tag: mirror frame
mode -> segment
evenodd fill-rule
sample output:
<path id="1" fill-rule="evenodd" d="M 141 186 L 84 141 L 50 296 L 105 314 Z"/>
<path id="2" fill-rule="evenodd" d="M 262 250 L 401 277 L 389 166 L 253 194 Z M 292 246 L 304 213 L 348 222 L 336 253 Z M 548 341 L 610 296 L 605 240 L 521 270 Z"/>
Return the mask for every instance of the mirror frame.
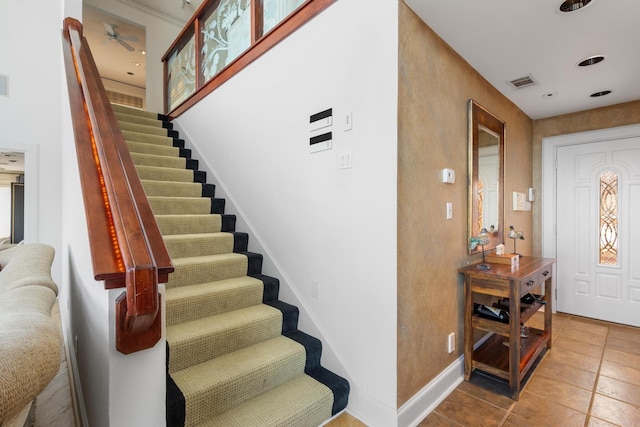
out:
<path id="1" fill-rule="evenodd" d="M 477 253 L 482 251 L 482 247 L 478 246 L 473 250 L 469 249 L 469 242 L 472 236 L 479 234 L 480 230 L 474 230 L 473 226 L 478 220 L 478 197 L 474 197 L 478 193 L 479 131 L 480 125 L 499 136 L 498 148 L 499 157 L 498 190 L 498 227 L 493 233 L 489 233 L 489 244 L 484 246 L 484 251 L 495 249 L 497 245 L 503 243 L 505 217 L 504 212 L 504 183 L 506 127 L 505 122 L 500 119 L 472 99 L 468 103 L 468 228 L 467 249 L 469 254 Z"/>

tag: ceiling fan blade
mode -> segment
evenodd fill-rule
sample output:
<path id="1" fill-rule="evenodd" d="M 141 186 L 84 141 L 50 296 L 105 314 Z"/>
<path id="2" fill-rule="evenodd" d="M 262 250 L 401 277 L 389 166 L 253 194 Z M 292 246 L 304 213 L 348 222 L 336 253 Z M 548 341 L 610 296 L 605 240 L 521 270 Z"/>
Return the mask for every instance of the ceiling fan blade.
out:
<path id="1" fill-rule="evenodd" d="M 130 35 L 119 35 L 119 38 L 123 40 L 131 41 L 135 42 L 139 40 L 138 39 L 136 36 Z"/>
<path id="2" fill-rule="evenodd" d="M 124 41 L 119 38 L 118 40 L 117 40 L 119 44 L 120 44 L 128 50 L 130 51 L 130 52 L 135 50 L 136 49 Z"/>
<path id="3" fill-rule="evenodd" d="M 115 28 L 113 25 L 105 23 L 103 23 L 104 26 L 108 36 L 114 36 L 116 35 Z"/>

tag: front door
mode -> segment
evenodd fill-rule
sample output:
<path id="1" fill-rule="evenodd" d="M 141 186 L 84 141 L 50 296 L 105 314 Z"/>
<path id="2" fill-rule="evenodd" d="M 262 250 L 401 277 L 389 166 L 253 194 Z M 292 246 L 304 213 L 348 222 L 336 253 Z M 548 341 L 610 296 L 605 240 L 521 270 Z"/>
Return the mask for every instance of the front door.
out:
<path id="1" fill-rule="evenodd" d="M 640 327 L 640 136 L 615 140 L 563 146 L 557 148 L 556 234 L 557 262 L 556 284 L 557 288 L 557 311 Z"/>

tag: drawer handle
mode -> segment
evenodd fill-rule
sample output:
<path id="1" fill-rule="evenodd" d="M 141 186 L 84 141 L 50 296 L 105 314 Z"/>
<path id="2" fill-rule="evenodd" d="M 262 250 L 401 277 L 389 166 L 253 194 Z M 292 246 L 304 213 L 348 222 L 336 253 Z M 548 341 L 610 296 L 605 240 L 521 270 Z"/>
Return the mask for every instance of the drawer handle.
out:
<path id="1" fill-rule="evenodd" d="M 535 281 L 534 280 L 530 280 L 525 284 L 529 287 L 533 286 L 535 283 Z"/>
<path id="2" fill-rule="evenodd" d="M 549 271 L 545 271 L 541 274 L 546 277 L 548 274 L 549 276 Z"/>

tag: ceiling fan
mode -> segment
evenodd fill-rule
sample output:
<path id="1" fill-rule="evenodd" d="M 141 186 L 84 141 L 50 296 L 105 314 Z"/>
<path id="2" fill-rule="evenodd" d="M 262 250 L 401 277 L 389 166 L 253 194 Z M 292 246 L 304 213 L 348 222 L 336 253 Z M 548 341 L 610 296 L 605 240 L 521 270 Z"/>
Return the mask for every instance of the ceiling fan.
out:
<path id="1" fill-rule="evenodd" d="M 116 31 L 117 25 L 113 24 L 103 23 L 106 31 L 107 41 L 115 41 L 131 52 L 135 50 L 135 48 L 125 41 L 138 41 L 137 36 L 126 35 L 122 35 Z"/>

